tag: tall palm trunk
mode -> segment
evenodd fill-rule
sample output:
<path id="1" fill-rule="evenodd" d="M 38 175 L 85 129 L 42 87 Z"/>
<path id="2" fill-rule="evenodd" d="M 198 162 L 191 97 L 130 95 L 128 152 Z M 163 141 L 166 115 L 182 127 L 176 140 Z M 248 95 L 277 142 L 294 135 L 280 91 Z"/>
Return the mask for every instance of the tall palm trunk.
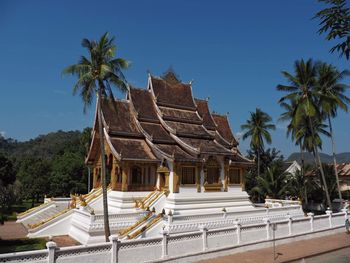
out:
<path id="1" fill-rule="evenodd" d="M 325 176 L 324 171 L 322 165 L 321 159 L 319 154 L 317 145 L 315 143 L 313 146 L 315 154 L 317 158 L 319 168 L 321 175 L 321 176 L 325 189 L 326 198 L 328 207 L 332 210 L 332 206 L 330 198 L 328 191 L 328 188 L 327 183 L 325 179 Z M 314 138 L 314 133 L 312 121 L 310 116 L 309 119 L 309 123 L 311 131 L 312 138 Z"/>
<path id="2" fill-rule="evenodd" d="M 304 172 L 305 170 L 304 157 L 304 153 L 302 144 L 300 141 L 300 148 L 301 164 L 301 173 L 303 180 L 304 183 L 305 181 L 304 182 L 305 176 Z M 305 182 L 304 184 L 304 191 L 305 199 L 304 197 L 305 203 L 305 205 L 308 205 L 307 188 Z"/>
<path id="3" fill-rule="evenodd" d="M 340 202 L 342 202 L 342 195 L 341 193 L 339 179 L 337 169 L 336 155 L 335 150 L 335 144 L 333 132 L 331 119 L 329 113 L 328 115 L 329 128 L 330 132 L 332 145 L 333 159 L 334 171 L 335 173 L 337 186 Z"/>
<path id="4" fill-rule="evenodd" d="M 101 87 L 99 87 L 98 94 L 98 110 L 98 125 L 100 141 L 101 161 L 101 171 L 102 191 L 103 205 L 104 225 L 105 239 L 107 243 L 109 241 L 110 231 L 109 225 L 108 210 L 107 195 L 106 174 L 106 162 L 105 158 L 104 137 L 102 122 L 102 107 L 101 105 L 102 101 L 101 97 L 102 99 Z M 103 83 L 99 83 L 100 86 L 104 84 Z"/>
<path id="5" fill-rule="evenodd" d="M 257 154 L 257 175 L 260 176 L 260 153 L 258 149 Z"/>

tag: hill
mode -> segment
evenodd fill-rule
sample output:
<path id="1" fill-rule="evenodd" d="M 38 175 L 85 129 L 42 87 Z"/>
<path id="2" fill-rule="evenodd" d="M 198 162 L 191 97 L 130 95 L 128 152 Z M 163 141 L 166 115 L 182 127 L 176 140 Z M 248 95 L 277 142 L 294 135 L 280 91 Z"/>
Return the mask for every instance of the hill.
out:
<path id="1" fill-rule="evenodd" d="M 65 152 L 78 152 L 84 155 L 85 151 L 81 144 L 81 140 L 82 134 L 80 131 L 67 131 L 67 132 L 59 130 L 60 131 L 48 133 L 44 135 L 40 135 L 34 139 L 22 142 L 17 141 L 12 139 L 6 139 L 0 136 L 0 153 L 3 153 L 11 157 L 20 158 L 26 156 L 34 156 L 38 158 L 47 159 L 53 159 L 56 155 L 61 155 Z"/>
<path id="2" fill-rule="evenodd" d="M 350 163 L 350 152 L 346 152 L 342 153 L 336 154 L 336 158 L 338 163 Z M 327 163 L 331 163 L 333 162 L 333 158 L 332 155 L 324 154 L 325 153 L 320 153 L 320 155 L 322 162 Z M 288 158 L 287 161 L 292 161 L 296 160 L 296 161 L 300 162 L 300 153 L 294 152 L 296 153 L 292 153 Z M 304 153 L 304 159 L 306 163 L 314 163 L 314 158 L 312 154 L 308 153 Z"/>

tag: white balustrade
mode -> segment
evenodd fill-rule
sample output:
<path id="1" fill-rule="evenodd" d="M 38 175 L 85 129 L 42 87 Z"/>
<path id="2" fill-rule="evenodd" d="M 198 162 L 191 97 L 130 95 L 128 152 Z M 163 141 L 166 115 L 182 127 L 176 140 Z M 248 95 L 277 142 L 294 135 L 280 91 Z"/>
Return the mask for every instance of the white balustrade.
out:
<path id="1" fill-rule="evenodd" d="M 234 248 L 240 245 L 255 245 L 261 242 L 271 241 L 272 237 L 271 233 L 271 224 L 276 224 L 275 233 L 278 240 L 291 237 L 295 237 L 299 235 L 309 235 L 313 232 L 328 230 L 339 229 L 344 228 L 344 219 L 349 218 L 346 210 L 339 213 L 332 213 L 329 209 L 326 215 L 316 216 L 310 212 L 307 217 L 299 218 L 294 218 L 291 214 L 284 218 L 278 217 L 272 219 L 269 217 L 264 219 L 263 223 L 242 225 L 240 221 L 235 220 L 231 222 L 231 226 L 220 228 L 209 229 L 210 222 L 203 224 L 194 231 L 180 234 L 169 235 L 168 229 L 163 229 L 161 233 L 161 237 L 153 238 L 145 238 L 134 240 L 120 240 L 114 235 L 110 237 L 110 242 L 92 245 L 60 248 L 53 242 L 47 242 L 47 250 L 0 254 L 0 261 L 9 262 L 25 261 L 28 262 L 47 262 L 52 263 L 59 262 L 63 263 L 98 262 L 113 262 L 111 263 L 123 262 L 161 261 L 167 258 L 175 259 L 179 257 L 184 257 L 192 254 L 193 255 L 209 250 L 214 251 L 218 249 Z M 167 227 L 172 225 L 164 222 Z"/>

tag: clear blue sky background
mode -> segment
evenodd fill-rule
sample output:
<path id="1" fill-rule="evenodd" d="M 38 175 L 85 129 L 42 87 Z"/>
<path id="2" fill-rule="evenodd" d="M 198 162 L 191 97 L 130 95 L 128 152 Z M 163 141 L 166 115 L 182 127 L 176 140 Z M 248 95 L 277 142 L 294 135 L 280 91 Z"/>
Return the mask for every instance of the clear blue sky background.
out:
<path id="1" fill-rule="evenodd" d="M 133 64 L 125 73 L 130 83 L 140 87 L 146 87 L 148 69 L 153 75 L 161 75 L 171 65 L 184 81 L 194 80 L 193 88 L 195 96 L 202 98 L 209 96 L 211 109 L 221 113 L 230 112 L 231 126 L 236 134 L 240 134 L 240 125 L 246 121 L 250 112 L 259 107 L 270 114 L 276 122 L 281 111 L 276 101 L 283 95 L 275 90 L 276 84 L 285 83 L 280 70 L 292 71 L 294 60 L 302 58 L 313 58 L 332 63 L 342 69 L 348 68 L 349 62 L 335 54 L 327 53 L 332 45 L 317 34 L 318 21 L 310 19 L 324 6 L 314 0 L 299 0 L 203 1 L 195 0 L 163 1 L 14 1 L 0 1 L 0 130 L 5 136 L 21 140 L 26 140 L 51 131 L 81 129 L 92 125 L 94 106 L 84 116 L 81 98 L 72 96 L 71 90 L 75 79 L 71 77 L 60 77 L 63 67 L 77 62 L 80 55 L 86 53 L 80 45 L 82 38 L 97 38 L 107 31 L 116 36 L 117 56 L 130 60 Z M 341 113 L 334 123 L 339 152 L 350 151 L 349 133 L 350 127 L 350 115 Z M 278 129 L 273 134 L 273 147 L 280 149 L 285 156 L 297 150 L 285 135 L 285 123 L 277 123 Z M 330 152 L 329 141 L 325 139 L 323 152 Z M 241 149 L 245 152 L 249 142 L 241 142 Z"/>

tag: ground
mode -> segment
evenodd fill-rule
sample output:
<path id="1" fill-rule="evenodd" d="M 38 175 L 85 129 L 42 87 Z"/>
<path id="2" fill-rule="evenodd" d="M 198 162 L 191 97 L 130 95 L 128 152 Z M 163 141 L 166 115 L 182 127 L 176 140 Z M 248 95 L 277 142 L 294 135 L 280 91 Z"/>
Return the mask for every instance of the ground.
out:
<path id="1" fill-rule="evenodd" d="M 27 232 L 26 228 L 22 224 L 11 221 L 6 221 L 4 225 L 0 225 L 0 241 L 2 249 L 1 248 L 0 253 L 29 250 L 36 249 L 41 249 L 45 248 L 45 245 L 49 238 L 44 238 L 32 240 L 26 238 Z M 52 237 L 52 241 L 56 242 L 59 247 L 64 247 L 69 246 L 80 245 L 77 241 L 68 236 L 56 236 Z"/>
<path id="2" fill-rule="evenodd" d="M 342 263 L 346 263 L 350 262 L 350 248 L 346 248 L 338 250 L 326 254 L 322 254 L 314 257 L 308 258 L 305 259 L 305 263 L 327 263 L 331 262 Z M 292 263 L 298 263 L 301 261 L 296 261 Z"/>
<path id="3" fill-rule="evenodd" d="M 303 258 L 307 262 L 318 262 L 316 256 L 323 254 L 329 257 L 329 260 L 319 262 L 350 262 L 350 260 L 344 261 L 331 260 L 333 254 L 333 258 L 339 257 L 343 254 L 340 252 L 333 252 L 340 249 L 350 247 L 350 235 L 345 233 L 341 233 L 339 234 L 331 235 L 319 238 L 312 239 L 294 242 L 287 244 L 276 246 L 276 252 L 277 258 L 274 262 L 273 248 L 272 247 L 264 249 L 255 250 L 231 255 L 208 260 L 201 261 L 201 263 L 229 263 L 233 262 L 238 263 L 253 263 L 257 262 L 261 263 L 282 262 L 302 262 Z M 325 259 L 326 257 L 322 256 L 319 258 Z M 349 252 L 350 249 L 346 250 Z"/>

